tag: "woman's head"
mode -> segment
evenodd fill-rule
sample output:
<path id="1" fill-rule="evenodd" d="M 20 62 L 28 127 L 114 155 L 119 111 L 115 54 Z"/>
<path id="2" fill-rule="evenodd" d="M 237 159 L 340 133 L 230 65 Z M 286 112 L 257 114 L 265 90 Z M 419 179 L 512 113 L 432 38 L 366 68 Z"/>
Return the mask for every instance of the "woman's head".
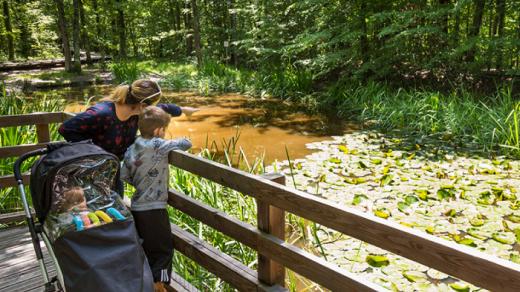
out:
<path id="1" fill-rule="evenodd" d="M 144 79 L 140 79 L 135 81 L 130 85 L 121 85 L 117 87 L 111 95 L 110 100 L 114 102 L 119 104 L 138 105 L 142 105 L 147 106 L 156 104 L 160 99 L 162 93 L 160 88 L 157 82 L 150 80 Z"/>

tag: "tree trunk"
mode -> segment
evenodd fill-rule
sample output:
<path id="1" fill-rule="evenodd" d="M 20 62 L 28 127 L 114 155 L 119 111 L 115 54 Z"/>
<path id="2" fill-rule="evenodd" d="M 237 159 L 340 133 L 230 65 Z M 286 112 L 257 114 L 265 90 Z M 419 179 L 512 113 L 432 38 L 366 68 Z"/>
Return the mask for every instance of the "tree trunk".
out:
<path id="1" fill-rule="evenodd" d="M 191 13 L 185 13 L 184 16 L 185 29 L 186 49 L 186 54 L 188 57 L 192 55 L 193 49 L 193 37 L 191 32 L 192 28 L 192 24 Z M 185 7 L 189 12 L 191 9 L 189 2 L 185 2 Z"/>
<path id="2" fill-rule="evenodd" d="M 468 37 L 474 41 L 473 47 L 469 50 L 466 56 L 466 61 L 473 62 L 475 58 L 476 50 L 476 40 L 480 32 L 482 24 L 483 14 L 486 0 L 474 0 L 475 7 L 475 11 L 473 15 L 473 19 L 472 24 L 469 30 Z"/>
<path id="3" fill-rule="evenodd" d="M 498 32 L 499 44 L 497 50 L 498 50 L 497 55 L 497 60 L 496 64 L 498 70 L 502 68 L 503 52 L 503 47 L 502 43 L 504 40 L 505 15 L 506 5 L 506 0 L 497 0 L 497 12 Z"/>
<path id="4" fill-rule="evenodd" d="M 64 4 L 63 0 L 54 0 L 56 4 L 58 20 L 59 32 L 62 42 L 63 51 L 65 64 L 65 70 L 70 72 L 72 68 L 71 67 L 71 54 L 68 36 L 66 21 L 64 9 Z"/>
<path id="5" fill-rule="evenodd" d="M 81 33 L 81 42 L 86 52 L 86 60 L 87 64 L 91 64 L 92 63 L 90 47 L 90 43 L 88 35 L 88 29 L 86 19 L 85 11 L 82 0 L 79 0 L 80 10 Z"/>
<path id="6" fill-rule="evenodd" d="M 6 30 L 7 34 L 6 39 L 7 37 L 8 56 L 8 59 L 12 61 L 15 59 L 14 44 L 14 40 L 11 23 L 9 7 L 8 2 L 9 1 L 5 0 L 3 2 L 3 9 L 4 23 Z"/>
<path id="7" fill-rule="evenodd" d="M 448 30 L 449 18 L 447 13 L 445 12 L 443 12 L 444 14 L 442 18 L 441 26 L 441 30 L 447 35 L 448 34 Z M 439 0 L 439 4 L 441 8 L 445 8 L 449 6 L 450 2 L 450 0 Z"/>
<path id="8" fill-rule="evenodd" d="M 202 66 L 202 58 L 201 45 L 200 26 L 199 13 L 197 4 L 197 0 L 191 0 L 191 3 L 193 15 L 194 42 L 195 50 L 197 60 L 197 64 L 199 67 Z"/>
<path id="9" fill-rule="evenodd" d="M 363 62 L 365 64 L 368 60 L 368 53 L 369 48 L 368 46 L 367 31 L 366 14 L 367 4 L 366 6 L 366 1 L 362 0 L 360 2 L 358 18 L 360 30 L 360 38 L 359 40 L 360 44 L 359 49 L 360 47 L 360 55 Z"/>
<path id="10" fill-rule="evenodd" d="M 117 12 L 118 16 L 117 20 L 119 39 L 119 57 L 122 58 L 126 58 L 127 54 L 126 53 L 126 31 L 124 14 L 122 5 L 121 0 L 116 0 L 117 6 Z"/>
<path id="11" fill-rule="evenodd" d="M 230 15 L 231 35 L 231 44 L 228 45 L 231 47 L 231 60 L 232 64 L 236 67 L 238 67 L 237 46 L 233 43 L 237 41 L 237 15 L 236 11 L 233 11 L 234 12 Z M 235 6 L 234 0 L 228 0 L 228 9 L 232 9 L 234 10 Z"/>
<path id="12" fill-rule="evenodd" d="M 79 4 L 80 0 L 73 0 L 73 36 L 74 58 L 74 66 L 73 71 L 80 73 L 81 71 L 81 66 L 80 43 L 80 9 Z"/>

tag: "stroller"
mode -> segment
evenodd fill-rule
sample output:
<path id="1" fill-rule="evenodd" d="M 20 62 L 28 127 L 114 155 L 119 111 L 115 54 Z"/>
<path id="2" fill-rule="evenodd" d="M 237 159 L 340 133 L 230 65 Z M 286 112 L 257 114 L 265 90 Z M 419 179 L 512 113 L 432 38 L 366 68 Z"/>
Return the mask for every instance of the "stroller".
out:
<path id="1" fill-rule="evenodd" d="M 45 283 L 45 291 L 129 291 L 144 292 L 153 291 L 153 278 L 143 250 L 141 248 L 131 213 L 122 201 L 121 196 L 112 190 L 119 168 L 118 158 L 88 141 L 73 143 L 61 142 L 50 144 L 46 148 L 29 152 L 19 157 L 14 165 L 14 172 L 20 191 L 34 248 Z M 41 156 L 31 167 L 30 190 L 37 221 L 33 219 L 27 202 L 20 170 L 21 165 L 27 158 Z M 50 279 L 44 263 L 39 239 L 42 238 L 56 267 L 57 276 Z"/>

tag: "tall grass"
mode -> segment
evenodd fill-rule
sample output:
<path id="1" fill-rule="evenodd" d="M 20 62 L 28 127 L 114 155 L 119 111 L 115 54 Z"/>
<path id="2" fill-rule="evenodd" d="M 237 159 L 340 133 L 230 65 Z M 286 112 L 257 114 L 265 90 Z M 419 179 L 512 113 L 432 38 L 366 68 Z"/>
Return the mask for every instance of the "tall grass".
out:
<path id="1" fill-rule="evenodd" d="M 13 94 L 8 94 L 5 90 L 0 93 L 0 115 L 14 115 L 38 112 L 53 112 L 62 111 L 65 105 L 65 101 L 58 96 L 52 95 L 44 95 L 41 99 L 35 100 L 21 95 Z M 0 128 L 0 147 L 8 146 L 12 146 L 37 143 L 37 138 L 35 126 L 21 126 L 19 127 L 10 127 Z M 17 192 L 12 188 L 0 189 L 0 213 L 14 212 L 23 209 Z M 0 175 L 10 175 L 14 172 L 12 168 L 16 158 L 0 159 Z M 52 140 L 57 140 L 59 136 L 56 123 L 49 126 Z M 27 166 L 31 163 L 26 163 L 26 169 L 21 170 L 27 171 Z"/>

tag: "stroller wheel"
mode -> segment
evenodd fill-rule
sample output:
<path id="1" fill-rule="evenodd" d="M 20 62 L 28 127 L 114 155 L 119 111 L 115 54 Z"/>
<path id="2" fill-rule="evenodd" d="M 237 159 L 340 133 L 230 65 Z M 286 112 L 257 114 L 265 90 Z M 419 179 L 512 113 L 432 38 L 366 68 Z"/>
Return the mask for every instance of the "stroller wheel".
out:
<path id="1" fill-rule="evenodd" d="M 59 282 L 58 279 L 56 276 L 52 278 L 51 281 L 45 284 L 45 288 L 44 291 L 47 292 L 55 292 L 64 291 L 60 284 L 60 280 Z"/>

